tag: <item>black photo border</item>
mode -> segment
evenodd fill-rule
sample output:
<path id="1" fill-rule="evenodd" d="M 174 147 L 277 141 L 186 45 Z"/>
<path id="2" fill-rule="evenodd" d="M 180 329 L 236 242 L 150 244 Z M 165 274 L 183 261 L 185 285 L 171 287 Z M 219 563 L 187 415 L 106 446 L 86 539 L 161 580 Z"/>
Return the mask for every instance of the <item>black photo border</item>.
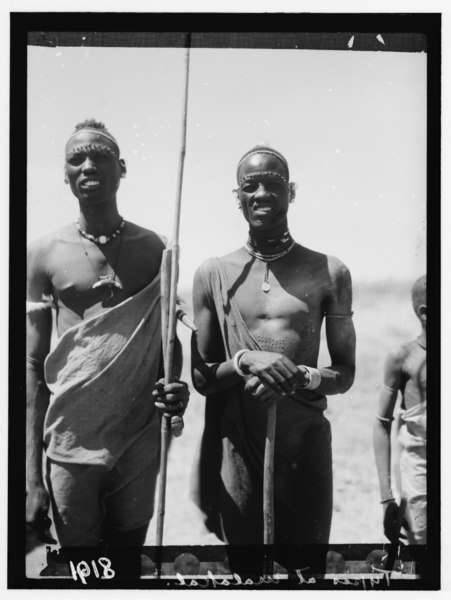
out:
<path id="1" fill-rule="evenodd" d="M 395 33 L 405 46 L 397 51 L 427 51 L 427 261 L 429 310 L 428 339 L 428 397 L 440 399 L 440 316 L 441 268 L 440 241 L 441 71 L 441 15 L 437 13 L 402 14 L 398 13 L 266 13 L 71 13 L 10 13 L 10 172 L 9 341 L 8 506 L 8 587 L 12 589 L 59 588 L 81 587 L 69 580 L 45 579 L 27 579 L 25 572 L 25 539 L 24 530 L 25 484 L 25 321 L 26 223 L 27 191 L 26 177 L 18 175 L 18 165 L 27 164 L 27 47 L 30 43 L 45 45 L 78 45 L 72 42 L 80 32 L 88 38 L 83 45 L 111 45 L 110 31 L 124 34 L 122 40 L 117 38 L 115 45 L 152 46 L 156 45 L 181 46 L 188 30 L 202 35 L 192 37 L 202 47 L 291 47 L 295 38 L 299 47 L 326 49 L 347 49 L 342 43 L 349 38 L 348 32 L 361 33 L 362 46 L 353 50 L 375 50 L 370 39 L 380 33 L 385 37 Z M 431 402 L 428 406 L 428 541 L 422 580 L 392 580 L 390 589 L 440 589 L 440 402 Z M 117 583 L 99 582 L 98 588 L 167 588 L 166 583 L 144 579 Z M 341 589 L 326 579 L 315 587 L 323 589 Z M 68 43 L 54 35 L 65 31 Z M 286 33 L 284 42 L 276 41 L 276 35 Z M 389 51 L 379 45 L 378 50 Z"/>

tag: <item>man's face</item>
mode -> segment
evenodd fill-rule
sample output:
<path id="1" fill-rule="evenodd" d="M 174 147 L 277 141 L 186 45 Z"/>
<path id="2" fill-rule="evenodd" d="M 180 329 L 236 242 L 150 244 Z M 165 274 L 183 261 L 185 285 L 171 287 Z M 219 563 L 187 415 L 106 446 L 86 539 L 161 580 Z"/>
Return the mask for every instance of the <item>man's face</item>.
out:
<path id="1" fill-rule="evenodd" d="M 122 173 L 126 173 L 123 161 L 119 161 L 118 150 L 114 143 L 99 133 L 82 130 L 70 139 L 66 147 L 66 156 L 65 167 L 66 177 L 73 193 L 80 201 L 94 203 L 105 202 L 115 198 Z"/>
<path id="2" fill-rule="evenodd" d="M 276 156 L 265 153 L 251 155 L 240 167 L 238 174 L 239 182 L 238 195 L 243 214 L 251 228 L 269 232 L 286 226 L 287 213 L 289 204 L 289 188 L 285 166 Z"/>

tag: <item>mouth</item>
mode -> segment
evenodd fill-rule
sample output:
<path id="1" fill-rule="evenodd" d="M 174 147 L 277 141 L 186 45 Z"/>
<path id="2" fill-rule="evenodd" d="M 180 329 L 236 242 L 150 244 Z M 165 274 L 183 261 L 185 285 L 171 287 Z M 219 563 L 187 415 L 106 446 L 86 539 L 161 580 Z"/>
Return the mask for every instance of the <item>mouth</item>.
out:
<path id="1" fill-rule="evenodd" d="M 274 209 L 272 205 L 266 205 L 262 204 L 260 205 L 255 205 L 253 208 L 253 212 L 255 216 L 266 216 L 270 214 L 274 211 Z"/>
<path id="2" fill-rule="evenodd" d="M 91 178 L 87 179 L 84 179 L 80 184 L 80 189 L 84 191 L 93 191 L 97 190 L 100 186 L 100 180 L 95 178 Z"/>

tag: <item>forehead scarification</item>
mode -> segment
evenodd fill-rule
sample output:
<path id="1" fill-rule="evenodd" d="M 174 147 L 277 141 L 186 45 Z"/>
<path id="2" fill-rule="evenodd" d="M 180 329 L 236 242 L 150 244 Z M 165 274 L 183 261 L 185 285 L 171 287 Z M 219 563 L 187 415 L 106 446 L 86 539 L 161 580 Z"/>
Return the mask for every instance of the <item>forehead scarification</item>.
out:
<path id="1" fill-rule="evenodd" d="M 93 143 L 87 144 L 75 145 L 66 149 L 66 158 L 68 159 L 78 154 L 82 153 L 97 152 L 101 153 L 103 152 L 111 155 L 117 159 L 117 154 L 112 147 L 105 144 L 99 143 Z"/>
<path id="2" fill-rule="evenodd" d="M 287 183 L 287 179 L 280 171 L 266 170 L 256 170 L 249 173 L 244 173 L 239 180 L 239 184 L 241 185 L 246 182 L 250 181 L 263 180 L 280 180 L 285 183 Z"/>
<path id="3" fill-rule="evenodd" d="M 66 155 L 72 154 L 78 150 L 76 149 L 96 149 L 106 151 L 119 158 L 119 148 L 117 143 L 113 137 L 95 128 L 83 128 L 73 133 L 69 138 L 66 144 Z"/>

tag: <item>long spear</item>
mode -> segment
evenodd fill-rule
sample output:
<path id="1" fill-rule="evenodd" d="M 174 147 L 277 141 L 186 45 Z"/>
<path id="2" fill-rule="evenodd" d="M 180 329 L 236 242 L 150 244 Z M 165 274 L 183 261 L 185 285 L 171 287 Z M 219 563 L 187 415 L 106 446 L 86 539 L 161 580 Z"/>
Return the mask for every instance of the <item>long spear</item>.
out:
<path id="1" fill-rule="evenodd" d="M 182 122 L 182 137 L 178 176 L 177 191 L 172 241 L 163 253 L 161 269 L 161 297 L 162 319 L 162 339 L 164 363 L 165 384 L 171 383 L 174 379 L 174 354 L 176 334 L 177 306 L 177 289 L 179 270 L 179 236 L 183 175 L 186 143 L 189 70 L 191 38 L 191 33 L 188 33 L 185 59 L 186 63 L 185 76 L 184 104 Z M 161 575 L 161 552 L 163 537 L 165 506 L 168 450 L 171 425 L 171 414 L 163 413 L 161 428 L 160 479 L 157 509 L 157 526 L 156 541 L 159 552 L 159 559 L 157 563 L 158 574 Z M 175 417 L 172 426 L 175 435 L 180 435 L 183 427 L 183 419 Z"/>

